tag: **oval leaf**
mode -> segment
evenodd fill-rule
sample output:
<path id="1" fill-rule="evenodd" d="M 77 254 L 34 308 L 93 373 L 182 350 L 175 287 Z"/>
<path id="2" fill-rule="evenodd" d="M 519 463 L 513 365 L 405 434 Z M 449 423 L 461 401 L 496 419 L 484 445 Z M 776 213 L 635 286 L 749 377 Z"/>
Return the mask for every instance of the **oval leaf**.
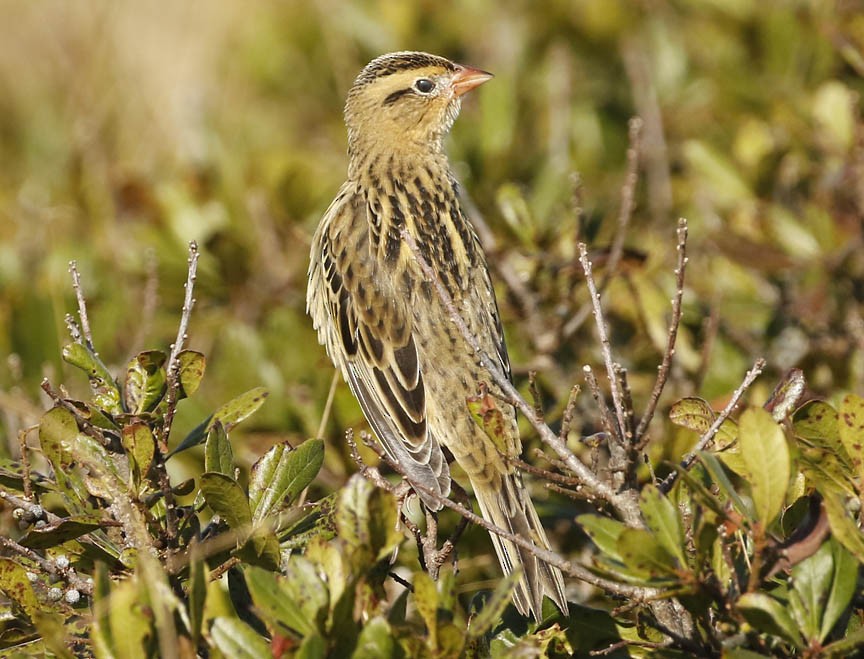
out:
<path id="1" fill-rule="evenodd" d="M 264 619 L 272 625 L 277 624 L 305 636 L 312 633 L 316 628 L 300 607 L 283 578 L 267 570 L 255 566 L 247 568 L 244 572 L 246 582 L 256 608 Z"/>
<path id="2" fill-rule="evenodd" d="M 674 504 L 653 485 L 649 485 L 644 487 L 640 495 L 640 507 L 648 527 L 663 548 L 676 558 L 681 566 L 686 565 L 686 558 L 684 552 L 684 538 L 683 527 L 678 510 Z"/>
<path id="3" fill-rule="evenodd" d="M 164 395 L 167 389 L 167 379 L 164 367 L 167 357 L 162 351 L 145 351 L 137 355 L 129 362 L 124 383 L 124 402 L 126 410 L 133 414 L 139 414 L 154 409 Z"/>
<path id="4" fill-rule="evenodd" d="M 324 454 L 323 440 L 311 439 L 303 443 L 295 450 L 286 442 L 275 445 L 255 463 L 251 472 L 249 488 L 249 497 L 255 521 L 261 520 L 284 505 L 290 505 L 316 476 L 323 462 Z"/>
<path id="5" fill-rule="evenodd" d="M 214 621 L 210 629 L 211 638 L 215 646 L 222 652 L 223 656 L 235 659 L 272 659 L 272 653 L 268 644 L 261 635 L 256 632 L 247 624 L 236 618 L 218 617 Z"/>
<path id="6" fill-rule="evenodd" d="M 234 458 L 233 451 L 226 432 L 223 425 L 217 421 L 208 433 L 205 445 L 204 459 L 206 472 L 222 473 L 230 477 L 234 472 Z"/>
<path id="7" fill-rule="evenodd" d="M 251 528 L 252 518 L 247 496 L 239 484 L 232 478 L 224 474 L 209 472 L 201 475 L 200 489 L 207 503 L 233 530 L 249 532 Z"/>
<path id="8" fill-rule="evenodd" d="M 38 600 L 24 568 L 13 560 L 6 558 L 0 558 L 0 590 L 4 593 L 21 608 L 31 621 L 35 621 L 40 610 Z"/>
<path id="9" fill-rule="evenodd" d="M 180 387 L 178 399 L 190 397 L 198 390 L 200 383 L 203 378 L 206 366 L 206 358 L 202 353 L 191 350 L 183 350 L 177 355 L 178 373 L 178 380 Z"/>
<path id="10" fill-rule="evenodd" d="M 786 609 L 781 603 L 764 593 L 753 592 L 742 595 L 739 599 L 737 604 L 738 608 L 749 623 L 758 630 L 767 632 L 784 639 L 796 647 L 801 647 L 802 641 L 796 625 Z"/>
<path id="11" fill-rule="evenodd" d="M 584 514 L 576 517 L 576 521 L 599 549 L 607 556 L 616 560 L 621 560 L 618 543 L 621 534 L 627 527 L 622 523 L 613 519 L 593 514 Z"/>
<path id="12" fill-rule="evenodd" d="M 662 576 L 675 575 L 679 567 L 673 555 L 666 550 L 649 531 L 642 529 L 627 528 L 621 535 L 618 541 L 621 560 L 631 573 L 638 576 L 658 577 Z"/>
<path id="13" fill-rule="evenodd" d="M 839 412 L 839 433 L 841 441 L 851 461 L 856 475 L 860 478 L 864 478 L 864 398 L 853 394 L 848 394 L 843 398 Z"/>
<path id="14" fill-rule="evenodd" d="M 205 441 L 207 434 L 214 426 L 218 422 L 224 426 L 226 432 L 230 432 L 235 426 L 247 418 L 261 407 L 269 394 L 265 388 L 259 387 L 248 391 L 218 408 L 216 412 L 189 433 L 184 439 L 179 446 L 169 453 L 169 457 Z"/>
<path id="15" fill-rule="evenodd" d="M 767 411 L 757 408 L 750 408 L 742 414 L 739 426 L 739 440 L 741 453 L 749 472 L 751 489 L 756 517 L 767 527 L 781 512 L 790 478 L 791 463 L 788 445 L 782 429 Z"/>

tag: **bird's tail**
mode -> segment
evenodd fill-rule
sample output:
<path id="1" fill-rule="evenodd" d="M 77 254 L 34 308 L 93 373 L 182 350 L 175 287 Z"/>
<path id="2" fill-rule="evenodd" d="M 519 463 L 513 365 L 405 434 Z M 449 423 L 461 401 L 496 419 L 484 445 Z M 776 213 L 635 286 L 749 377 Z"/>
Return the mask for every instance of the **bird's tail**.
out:
<path id="1" fill-rule="evenodd" d="M 568 608 L 561 571 L 541 560 L 530 551 L 492 533 L 491 538 L 500 563 L 505 573 L 509 574 L 520 565 L 523 572 L 513 594 L 514 603 L 522 615 L 531 615 L 539 622 L 542 615 L 542 601 L 544 594 L 549 596 L 566 616 Z M 549 543 L 534 507 L 523 487 L 519 473 L 502 475 L 499 486 L 493 487 L 488 484 L 472 483 L 475 495 L 484 519 L 515 535 L 530 541 L 540 548 L 549 549 Z"/>

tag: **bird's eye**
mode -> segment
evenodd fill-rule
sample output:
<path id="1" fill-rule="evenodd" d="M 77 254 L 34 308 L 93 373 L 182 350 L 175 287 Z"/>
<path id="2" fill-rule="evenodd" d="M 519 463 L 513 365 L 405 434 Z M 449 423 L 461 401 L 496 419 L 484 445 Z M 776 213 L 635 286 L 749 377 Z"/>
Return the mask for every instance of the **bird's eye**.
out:
<path id="1" fill-rule="evenodd" d="M 435 88 L 435 82 L 427 78 L 421 78 L 416 80 L 414 84 L 414 88 L 419 92 L 425 94 L 432 92 Z"/>

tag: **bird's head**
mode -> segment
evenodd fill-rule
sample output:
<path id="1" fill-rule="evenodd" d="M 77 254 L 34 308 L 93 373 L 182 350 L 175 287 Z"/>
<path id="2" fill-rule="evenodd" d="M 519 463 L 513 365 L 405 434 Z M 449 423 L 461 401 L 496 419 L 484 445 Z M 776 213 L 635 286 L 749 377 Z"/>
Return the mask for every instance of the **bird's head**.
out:
<path id="1" fill-rule="evenodd" d="M 370 62 L 357 77 L 348 95 L 345 110 L 345 118 L 349 136 L 349 151 L 353 153 L 373 151 L 425 150 L 432 153 L 441 153 L 443 136 L 450 130 L 460 110 L 462 95 L 491 78 L 493 74 L 474 68 L 457 64 L 441 57 L 425 53 L 405 51 L 383 55 Z"/>

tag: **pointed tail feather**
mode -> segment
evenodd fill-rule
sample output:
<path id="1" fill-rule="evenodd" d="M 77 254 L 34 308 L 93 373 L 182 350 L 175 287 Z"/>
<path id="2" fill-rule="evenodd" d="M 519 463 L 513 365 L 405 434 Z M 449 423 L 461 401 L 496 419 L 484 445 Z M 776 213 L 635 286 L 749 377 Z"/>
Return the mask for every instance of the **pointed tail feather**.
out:
<path id="1" fill-rule="evenodd" d="M 566 616 L 568 610 L 562 574 L 559 569 L 539 560 L 535 554 L 493 533 L 491 537 L 500 563 L 505 573 L 509 574 L 520 565 L 523 573 L 513 593 L 514 604 L 522 615 L 531 615 L 539 622 L 542 615 L 542 600 L 545 593 Z M 549 549 L 549 543 L 534 506 L 523 489 L 520 475 L 514 474 L 502 475 L 499 487 L 491 487 L 489 483 L 474 483 L 474 492 L 484 519 L 518 536 L 531 541 L 540 548 Z"/>

